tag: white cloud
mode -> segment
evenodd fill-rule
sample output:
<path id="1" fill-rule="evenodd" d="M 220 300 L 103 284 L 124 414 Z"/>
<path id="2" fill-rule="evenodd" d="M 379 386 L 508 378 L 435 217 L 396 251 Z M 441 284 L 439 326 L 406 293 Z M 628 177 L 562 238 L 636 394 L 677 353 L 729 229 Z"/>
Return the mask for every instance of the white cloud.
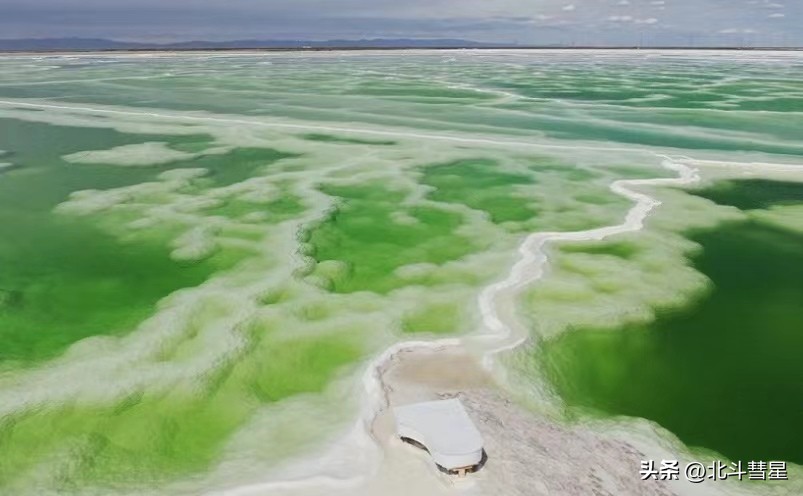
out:
<path id="1" fill-rule="evenodd" d="M 774 13 L 768 16 L 770 18 L 784 18 L 785 16 L 785 14 L 781 13 Z"/>
<path id="2" fill-rule="evenodd" d="M 577 8 L 576 7 L 574 4 L 570 4 L 565 6 L 561 9 L 564 11 L 573 11 Z"/>
<path id="3" fill-rule="evenodd" d="M 718 31 L 719 34 L 755 34 L 758 32 L 754 29 L 748 28 L 743 29 L 735 28 L 729 28 Z"/>

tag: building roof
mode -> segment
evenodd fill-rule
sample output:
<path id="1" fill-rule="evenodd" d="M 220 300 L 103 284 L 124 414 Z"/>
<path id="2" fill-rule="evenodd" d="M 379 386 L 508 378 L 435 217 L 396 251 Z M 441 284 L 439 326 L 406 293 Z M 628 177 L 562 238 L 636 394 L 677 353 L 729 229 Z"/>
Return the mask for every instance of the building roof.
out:
<path id="1" fill-rule="evenodd" d="M 411 439 L 425 446 L 437 464 L 448 470 L 474 466 L 481 462 L 483 455 L 483 439 L 459 399 L 449 399 L 408 405 L 394 408 L 398 436 Z"/>

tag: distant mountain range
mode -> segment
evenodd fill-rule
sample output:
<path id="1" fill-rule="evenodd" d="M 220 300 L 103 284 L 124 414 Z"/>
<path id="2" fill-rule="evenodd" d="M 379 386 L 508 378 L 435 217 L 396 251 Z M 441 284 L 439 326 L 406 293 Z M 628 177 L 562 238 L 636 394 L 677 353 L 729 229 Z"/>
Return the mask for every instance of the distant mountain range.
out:
<path id="1" fill-rule="evenodd" d="M 350 40 L 346 39 L 321 40 L 263 40 L 193 41 L 169 43 L 152 43 L 121 41 L 97 38 L 32 38 L 30 39 L 0 39 L 0 52 L 29 51 L 46 52 L 75 51 L 200 50 L 246 50 L 250 49 L 275 50 L 296 50 L 301 49 L 318 50 L 341 49 L 358 49 L 449 48 L 531 48 L 550 49 L 563 48 L 586 49 L 633 49 L 640 48 L 663 49 L 708 50 L 760 50 L 764 49 L 798 51 L 803 48 L 764 47 L 678 46 L 579 46 L 555 44 L 534 46 L 511 43 L 490 43 L 459 39 L 389 39 L 383 38 Z"/>
<path id="2" fill-rule="evenodd" d="M 0 39 L 0 51 L 50 51 L 73 50 L 95 51 L 110 50 L 200 50 L 204 49 L 217 50 L 250 49 L 297 49 L 366 48 L 473 48 L 512 47 L 516 44 L 484 43 L 458 39 L 375 39 L 315 41 L 309 40 L 243 40 L 221 41 L 193 41 L 170 43 L 154 43 L 132 42 L 90 38 L 50 38 L 46 39 Z"/>

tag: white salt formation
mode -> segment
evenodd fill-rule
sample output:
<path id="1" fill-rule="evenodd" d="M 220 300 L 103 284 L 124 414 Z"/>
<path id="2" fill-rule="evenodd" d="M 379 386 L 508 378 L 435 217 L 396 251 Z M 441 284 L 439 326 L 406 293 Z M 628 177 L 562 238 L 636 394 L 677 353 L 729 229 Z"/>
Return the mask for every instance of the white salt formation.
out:
<path id="1" fill-rule="evenodd" d="M 0 172 L 12 168 L 15 164 L 4 162 L 0 162 Z M 0 157 L 2 157 L 9 153 L 4 150 L 0 149 Z"/>
<path id="2" fill-rule="evenodd" d="M 195 155 L 170 148 L 166 142 L 147 142 L 145 143 L 121 146 L 105 150 L 98 150 L 77 152 L 63 157 L 67 162 L 78 164 L 107 164 L 128 167 L 144 167 L 164 164 L 193 158 Z"/>

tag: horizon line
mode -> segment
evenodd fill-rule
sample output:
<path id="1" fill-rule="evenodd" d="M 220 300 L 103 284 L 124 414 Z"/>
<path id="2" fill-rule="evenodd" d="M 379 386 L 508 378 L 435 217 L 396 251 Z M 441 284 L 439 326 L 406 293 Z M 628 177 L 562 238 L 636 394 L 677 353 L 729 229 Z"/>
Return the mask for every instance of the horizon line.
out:
<path id="1" fill-rule="evenodd" d="M 121 48 L 38 48 L 0 49 L 0 54 L 29 53 L 139 53 L 152 52 L 156 53 L 183 52 L 235 52 L 239 51 L 256 52 L 311 52 L 334 51 L 393 51 L 410 50 L 433 51 L 460 50 L 545 50 L 633 50 L 718 51 L 803 51 L 803 46 L 696 46 L 674 45 L 542 45 L 487 44 L 483 46 L 469 45 L 447 45 L 439 46 L 401 45 L 397 46 L 367 45 L 342 46 L 334 45 L 287 47 L 258 47 L 245 45 L 238 47 L 176 47 L 168 45 L 163 47 Z"/>

